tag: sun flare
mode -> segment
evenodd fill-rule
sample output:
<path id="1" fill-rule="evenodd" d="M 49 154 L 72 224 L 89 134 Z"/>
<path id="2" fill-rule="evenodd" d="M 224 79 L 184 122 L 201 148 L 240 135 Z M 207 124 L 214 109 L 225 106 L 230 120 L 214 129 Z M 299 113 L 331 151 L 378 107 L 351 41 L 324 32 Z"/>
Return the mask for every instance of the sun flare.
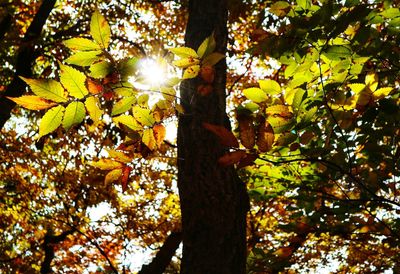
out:
<path id="1" fill-rule="evenodd" d="M 166 66 L 160 62 L 156 61 L 158 60 L 147 58 L 149 59 L 144 59 L 140 61 L 139 70 L 140 70 L 140 74 L 143 79 L 144 84 L 147 84 L 151 86 L 155 86 L 160 85 L 165 81 L 167 77 L 167 73 Z"/>

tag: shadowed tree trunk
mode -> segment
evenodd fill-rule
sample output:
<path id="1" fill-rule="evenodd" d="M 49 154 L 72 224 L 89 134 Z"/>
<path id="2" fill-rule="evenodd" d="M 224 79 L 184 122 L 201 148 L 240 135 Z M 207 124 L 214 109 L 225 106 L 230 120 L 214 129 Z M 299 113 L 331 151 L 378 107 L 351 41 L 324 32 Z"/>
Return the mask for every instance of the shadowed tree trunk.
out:
<path id="1" fill-rule="evenodd" d="M 179 116 L 178 139 L 178 183 L 181 203 L 183 236 L 183 257 L 181 267 L 181 273 L 196 274 L 204 274 L 245 273 L 246 251 L 246 213 L 248 209 L 248 198 L 244 183 L 240 181 L 233 167 L 222 167 L 217 164 L 217 159 L 226 152 L 214 135 L 202 127 L 202 123 L 206 122 L 225 126 L 229 128 L 229 121 L 225 111 L 226 62 L 223 60 L 216 65 L 216 73 L 212 93 L 206 96 L 199 95 L 196 91 L 201 80 L 195 79 L 184 81 L 181 85 L 181 102 L 185 110 L 185 114 Z M 214 32 L 217 46 L 216 51 L 225 53 L 227 41 L 227 11 L 226 0 L 190 0 L 189 5 L 189 16 L 185 38 L 186 46 L 197 49 L 203 40 Z"/>
<path id="2" fill-rule="evenodd" d="M 14 97 L 20 97 L 25 91 L 26 84 L 17 76 L 32 77 L 32 64 L 35 58 L 35 47 L 36 41 L 40 36 L 44 25 L 57 0 L 44 0 L 41 5 L 31 24 L 28 28 L 21 43 L 16 60 L 15 69 L 15 74 L 14 78 L 4 93 L 0 94 L 0 129 L 2 129 L 6 121 L 10 118 L 10 114 L 15 105 L 13 101 L 7 99 L 5 96 Z"/>

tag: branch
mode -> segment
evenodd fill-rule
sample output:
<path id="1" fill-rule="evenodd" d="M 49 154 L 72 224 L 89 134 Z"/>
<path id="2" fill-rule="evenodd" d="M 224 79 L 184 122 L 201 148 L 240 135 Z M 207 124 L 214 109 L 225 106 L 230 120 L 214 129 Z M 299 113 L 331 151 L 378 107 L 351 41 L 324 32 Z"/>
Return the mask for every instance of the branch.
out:
<path id="1" fill-rule="evenodd" d="M 15 67 L 16 68 L 14 78 L 0 98 L 0 129 L 2 129 L 6 121 L 10 118 L 10 114 L 15 105 L 13 101 L 7 99 L 5 96 L 16 97 L 21 96 L 24 92 L 26 85 L 18 76 L 32 77 L 32 63 L 35 58 L 35 42 L 40 36 L 44 25 L 50 13 L 54 7 L 56 0 L 47 0 L 42 2 L 41 6 L 27 30 L 21 44 L 18 54 Z"/>
<path id="2" fill-rule="evenodd" d="M 182 240 L 182 232 L 171 232 L 164 243 L 151 263 L 147 265 L 143 265 L 142 269 L 137 274 L 158 274 L 158 273 L 162 274 L 171 261 L 171 260 L 175 253 L 179 245 Z"/>

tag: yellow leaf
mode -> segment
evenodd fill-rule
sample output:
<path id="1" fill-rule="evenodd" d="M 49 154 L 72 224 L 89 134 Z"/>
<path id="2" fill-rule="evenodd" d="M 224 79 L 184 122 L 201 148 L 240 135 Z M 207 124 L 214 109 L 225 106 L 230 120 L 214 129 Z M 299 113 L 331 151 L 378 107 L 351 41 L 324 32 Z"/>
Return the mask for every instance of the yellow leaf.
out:
<path id="1" fill-rule="evenodd" d="M 289 110 L 288 106 L 284 105 L 272 105 L 274 106 L 267 107 L 266 110 L 266 114 L 269 115 L 277 115 L 283 117 L 287 117 L 289 118 L 293 116 L 293 115 Z"/>
<path id="2" fill-rule="evenodd" d="M 166 130 L 164 126 L 160 124 L 153 126 L 153 131 L 155 140 L 157 147 L 160 147 L 164 140 L 166 135 Z"/>
<path id="3" fill-rule="evenodd" d="M 64 94 L 64 89 L 60 83 L 54 80 L 36 79 L 30 79 L 20 76 L 21 79 L 28 84 L 34 94 L 40 97 L 56 102 L 65 102 L 68 100 L 67 99 Z"/>
<path id="4" fill-rule="evenodd" d="M 122 124 L 135 131 L 142 130 L 143 128 L 135 119 L 133 116 L 129 115 L 121 115 L 113 118 L 113 122 L 117 124 L 119 123 Z"/>
<path id="5" fill-rule="evenodd" d="M 351 90 L 356 94 L 360 93 L 361 91 L 365 89 L 366 85 L 361 83 L 355 83 L 353 84 L 349 84 L 348 87 L 350 87 Z"/>
<path id="6" fill-rule="evenodd" d="M 273 95 L 281 93 L 281 88 L 278 82 L 268 79 L 266 80 L 262 80 L 258 81 L 261 89 L 267 94 Z"/>
<path id="7" fill-rule="evenodd" d="M 140 107 L 141 106 L 135 106 L 132 108 L 132 112 L 134 117 L 138 122 L 144 126 L 153 126 L 153 125 L 155 122 L 155 120 L 151 113 L 151 112 L 149 109 Z"/>
<path id="8" fill-rule="evenodd" d="M 89 165 L 100 169 L 103 170 L 111 170 L 124 167 L 123 166 L 123 164 L 117 161 L 116 161 L 109 159 L 99 159 L 101 160 L 89 162 Z"/>
<path id="9" fill-rule="evenodd" d="M 32 110 L 42 110 L 57 105 L 57 104 L 46 100 L 38 96 L 34 96 L 28 95 L 29 96 L 13 97 L 5 97 L 13 101 L 17 104 L 20 105 L 25 108 Z"/>
<path id="10" fill-rule="evenodd" d="M 130 163 L 132 161 L 131 157 L 130 157 L 124 153 L 123 152 L 110 149 L 107 151 L 110 157 L 120 162 L 126 163 Z"/>
<path id="11" fill-rule="evenodd" d="M 100 50 L 100 46 L 98 44 L 91 40 L 84 38 L 76 37 L 78 38 L 72 38 L 65 41 L 63 41 L 63 44 L 73 51 L 87 51 Z"/>
<path id="12" fill-rule="evenodd" d="M 72 102 L 66 107 L 64 116 L 63 121 L 63 127 L 67 130 L 68 130 L 73 126 L 79 124 L 84 120 L 86 112 L 85 111 L 85 107 L 83 103 L 78 101 L 73 101 L 75 102 Z"/>
<path id="13" fill-rule="evenodd" d="M 153 129 L 149 128 L 143 131 L 142 141 L 150 150 L 154 150 L 156 147 L 156 141 L 154 136 Z"/>
<path id="14" fill-rule="evenodd" d="M 369 87 L 370 91 L 373 92 L 377 89 L 379 78 L 378 80 L 378 75 L 375 73 L 368 73 L 366 76 L 365 80 L 365 84 Z"/>
<path id="15" fill-rule="evenodd" d="M 122 177 L 122 172 L 123 174 L 122 168 L 118 168 L 113 170 L 112 170 L 106 174 L 104 182 L 106 183 L 104 184 L 109 184 L 109 183 L 117 181 Z"/>
<path id="16" fill-rule="evenodd" d="M 185 58 L 173 61 L 172 64 L 177 67 L 182 68 L 186 68 L 191 66 L 196 65 L 200 63 L 200 60 L 196 58 L 190 57 L 186 58 Z"/>
<path id="17" fill-rule="evenodd" d="M 221 53 L 215 52 L 214 52 L 205 57 L 204 60 L 202 62 L 203 65 L 213 66 L 218 63 L 218 62 L 224 58 L 225 58 L 225 55 Z"/>
<path id="18" fill-rule="evenodd" d="M 124 97 L 115 103 L 113 106 L 111 115 L 114 116 L 125 112 L 129 110 L 136 101 L 136 97 L 132 96 L 127 96 L 129 97 Z"/>
<path id="19" fill-rule="evenodd" d="M 69 66 L 64 65 L 60 63 L 60 67 L 61 71 L 60 76 L 60 80 L 63 86 L 66 88 L 70 95 L 76 98 L 80 99 L 82 98 L 89 93 L 85 85 L 86 77 L 83 73 Z"/>
<path id="20" fill-rule="evenodd" d="M 90 33 L 93 38 L 101 47 L 105 49 L 108 47 L 110 39 L 111 33 L 110 27 L 108 23 L 104 17 L 100 12 L 96 10 L 93 14 L 91 18 L 90 27 Z"/>
<path id="21" fill-rule="evenodd" d="M 185 47 L 180 47 L 178 48 L 170 48 L 169 51 L 170 51 L 176 55 L 182 58 L 191 57 L 197 58 L 199 57 L 195 50 L 191 49 L 193 48 Z"/>
<path id="22" fill-rule="evenodd" d="M 212 34 L 203 41 L 197 50 L 197 53 L 200 59 L 207 56 L 215 50 L 216 42 L 213 34 Z"/>
<path id="23" fill-rule="evenodd" d="M 100 55 L 103 52 L 99 51 L 81 51 L 75 53 L 65 60 L 66 63 L 81 66 L 89 66 L 102 58 Z"/>
<path id="24" fill-rule="evenodd" d="M 98 123 L 103 113 L 102 109 L 99 107 L 100 105 L 99 99 L 95 97 L 91 96 L 86 99 L 85 102 L 86 109 L 90 117 L 93 121 L 94 123 Z"/>
<path id="25" fill-rule="evenodd" d="M 198 74 L 200 70 L 200 66 L 198 65 L 193 65 L 195 66 L 191 66 L 187 68 L 184 72 L 182 79 L 188 79 L 195 78 Z"/>
<path id="26" fill-rule="evenodd" d="M 385 88 L 380 88 L 373 93 L 373 96 L 377 99 L 381 99 L 389 95 L 393 89 L 392 87 L 383 87 Z"/>
<path id="27" fill-rule="evenodd" d="M 266 94 L 262 89 L 253 87 L 255 88 L 248 88 L 244 90 L 243 89 L 243 93 L 247 98 L 256 103 L 260 103 L 266 101 L 268 98 Z"/>
<path id="28" fill-rule="evenodd" d="M 39 127 L 39 137 L 41 137 L 56 130 L 61 124 L 63 116 L 65 109 L 64 107 L 59 105 L 48 110 L 42 118 Z"/>

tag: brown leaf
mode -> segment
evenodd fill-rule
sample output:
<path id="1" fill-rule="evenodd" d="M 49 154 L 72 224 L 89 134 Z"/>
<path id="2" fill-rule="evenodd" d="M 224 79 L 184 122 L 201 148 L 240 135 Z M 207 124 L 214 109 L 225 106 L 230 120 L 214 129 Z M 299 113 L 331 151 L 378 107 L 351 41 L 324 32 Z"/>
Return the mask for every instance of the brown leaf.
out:
<path id="1" fill-rule="evenodd" d="M 259 125 L 258 129 L 257 142 L 256 142 L 259 151 L 264 152 L 271 150 L 274 140 L 274 134 L 273 130 L 271 126 L 264 118 L 263 120 Z"/>
<path id="2" fill-rule="evenodd" d="M 246 154 L 246 156 L 242 159 L 240 161 L 237 166 L 238 169 L 248 166 L 253 165 L 255 160 L 258 158 L 258 154 Z"/>
<path id="3" fill-rule="evenodd" d="M 239 135 L 241 143 L 244 147 L 248 149 L 252 149 L 254 147 L 255 143 L 255 131 L 252 117 L 247 115 L 238 115 L 237 120 L 238 118 L 239 126 Z"/>
<path id="4" fill-rule="evenodd" d="M 131 167 L 127 166 L 125 166 L 123 170 L 121 181 L 122 191 L 125 192 L 127 188 L 128 181 L 130 173 L 132 169 Z"/>
<path id="5" fill-rule="evenodd" d="M 220 144 L 227 147 L 231 147 L 238 148 L 239 144 L 237 139 L 233 134 L 233 133 L 224 127 L 219 125 L 216 125 L 204 122 L 203 125 L 204 128 L 212 132 L 219 137 Z"/>
<path id="6" fill-rule="evenodd" d="M 228 166 L 237 163 L 245 157 L 246 157 L 246 152 L 242 150 L 237 151 L 231 152 L 225 154 L 218 159 L 218 163 L 222 166 Z"/>

